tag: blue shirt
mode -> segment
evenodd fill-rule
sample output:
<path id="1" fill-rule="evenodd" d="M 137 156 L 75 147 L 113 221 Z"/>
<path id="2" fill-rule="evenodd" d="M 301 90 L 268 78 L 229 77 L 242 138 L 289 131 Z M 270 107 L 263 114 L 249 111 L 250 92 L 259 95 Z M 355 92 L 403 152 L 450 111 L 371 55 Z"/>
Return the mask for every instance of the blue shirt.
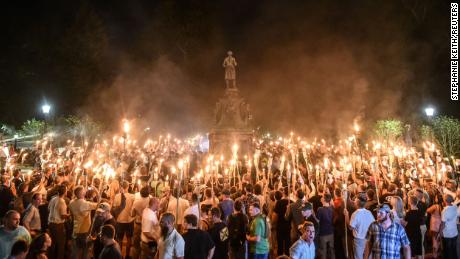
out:
<path id="1" fill-rule="evenodd" d="M 408 246 L 410 242 L 404 229 L 399 223 L 393 222 L 391 224 L 386 230 L 375 220 L 369 227 L 366 237 L 367 240 L 371 242 L 371 246 L 373 257 L 375 259 L 399 259 L 401 246 Z"/>
<path id="2" fill-rule="evenodd" d="M 290 254 L 290 258 L 295 259 L 314 259 L 315 257 L 315 247 L 314 242 L 311 242 L 311 244 L 308 244 L 304 239 L 300 238 L 293 244 L 289 250 Z"/>
<path id="3" fill-rule="evenodd" d="M 322 207 L 318 208 L 317 215 L 318 221 L 319 219 L 319 236 L 323 236 L 330 235 L 334 233 L 333 220 L 333 208 L 329 206 L 330 207 Z"/>
<path id="4" fill-rule="evenodd" d="M 0 226 L 0 259 L 5 259 L 10 255 L 11 249 L 13 245 L 17 240 L 22 239 L 26 241 L 26 242 L 30 244 L 31 240 L 31 238 L 29 232 L 22 226 L 18 226 L 15 230 L 11 231 L 6 231 L 3 225 L 1 228 Z"/>

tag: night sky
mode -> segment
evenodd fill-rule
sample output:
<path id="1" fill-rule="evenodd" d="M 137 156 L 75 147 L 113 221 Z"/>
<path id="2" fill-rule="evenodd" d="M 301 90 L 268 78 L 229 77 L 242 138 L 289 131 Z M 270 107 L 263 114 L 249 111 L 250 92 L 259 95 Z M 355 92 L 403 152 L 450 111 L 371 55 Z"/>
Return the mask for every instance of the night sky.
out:
<path id="1" fill-rule="evenodd" d="M 449 24 L 450 6 L 448 1 L 421 0 L 341 1 L 242 1 L 153 1 L 149 0 L 113 1 L 66 1 L 50 0 L 46 1 L 8 1 L 0 10 L 0 22 L 2 37 L 0 44 L 0 102 L 1 106 L 0 122 L 18 126 L 31 117 L 41 118 L 40 106 L 46 99 L 53 107 L 53 117 L 71 114 L 88 114 L 108 125 L 118 125 L 122 117 L 132 118 L 158 132 L 169 130 L 180 135 L 207 131 L 212 125 L 215 102 L 223 95 L 225 86 L 222 62 L 228 50 L 232 50 L 238 62 L 237 86 L 251 106 L 254 117 L 254 126 L 277 131 L 294 131 L 309 134 L 333 133 L 348 129 L 354 119 L 366 122 L 389 117 L 400 118 L 408 122 L 419 120 L 427 103 L 434 105 L 438 113 L 460 117 L 458 102 L 450 101 Z"/>

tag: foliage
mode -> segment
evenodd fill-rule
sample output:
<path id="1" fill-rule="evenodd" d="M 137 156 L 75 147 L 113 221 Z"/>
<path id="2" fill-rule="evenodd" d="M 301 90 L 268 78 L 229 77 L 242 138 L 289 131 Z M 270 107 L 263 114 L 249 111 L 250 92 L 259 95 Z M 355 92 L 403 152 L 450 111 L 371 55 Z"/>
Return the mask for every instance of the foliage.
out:
<path id="1" fill-rule="evenodd" d="M 23 123 L 22 127 L 21 125 L 21 130 L 19 131 L 22 136 L 34 136 L 42 134 L 45 132 L 45 121 L 40 120 L 36 120 L 35 118 L 32 119 L 27 121 Z"/>
<path id="2" fill-rule="evenodd" d="M 441 147 L 444 154 L 450 156 L 460 154 L 460 120 L 450 117 L 444 116 L 440 116 L 435 118 L 432 122 L 432 126 L 434 135 L 437 141 Z"/>
<path id="3" fill-rule="evenodd" d="M 394 119 L 389 119 L 385 120 L 378 120 L 375 125 L 374 130 L 375 134 L 382 140 L 390 141 L 394 141 L 402 135 L 404 128 L 403 130 L 403 125 L 401 121 Z"/>
<path id="4" fill-rule="evenodd" d="M 422 125 L 420 128 L 420 134 L 422 141 L 431 141 L 433 136 L 434 136 L 432 127 L 428 125 Z"/>
<path id="5" fill-rule="evenodd" d="M 90 116 L 86 115 L 82 117 L 74 116 L 69 116 L 65 118 L 66 132 L 70 135 L 75 139 L 78 138 L 82 141 L 89 141 L 95 138 L 99 134 L 101 133 L 101 125 L 97 122 L 93 120 Z"/>

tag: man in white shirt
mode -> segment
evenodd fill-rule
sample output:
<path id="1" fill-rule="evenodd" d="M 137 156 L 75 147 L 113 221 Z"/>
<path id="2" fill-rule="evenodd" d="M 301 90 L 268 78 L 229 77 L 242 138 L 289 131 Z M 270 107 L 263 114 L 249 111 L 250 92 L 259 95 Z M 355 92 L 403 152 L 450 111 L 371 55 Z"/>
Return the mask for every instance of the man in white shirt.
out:
<path id="1" fill-rule="evenodd" d="M 138 259 L 141 249 L 141 237 L 142 229 L 141 231 L 142 218 L 143 212 L 145 208 L 149 207 L 149 190 L 147 186 L 141 188 L 139 198 L 135 198 L 132 208 L 131 213 L 131 217 L 134 217 L 134 225 L 133 242 L 133 246 L 131 251 L 131 255 L 133 259 Z"/>
<path id="2" fill-rule="evenodd" d="M 456 244 L 457 240 L 458 232 L 456 223 L 458 215 L 457 214 L 457 207 L 453 205 L 454 198 L 449 194 L 445 194 L 443 197 L 445 206 L 441 213 L 441 222 L 442 220 L 441 226 L 443 249 L 443 258 L 450 259 L 450 258 L 455 259 L 457 258 Z"/>
<path id="3" fill-rule="evenodd" d="M 42 195 L 39 193 L 34 193 L 32 197 L 32 202 L 30 203 L 25 211 L 23 222 L 24 227 L 28 230 L 32 238 L 33 238 L 38 235 L 41 231 L 41 221 L 39 212 L 38 207 L 41 205 L 42 201 Z"/>
<path id="4" fill-rule="evenodd" d="M 311 221 L 307 221 L 302 224 L 300 228 L 302 233 L 301 237 L 293 244 L 289 250 L 291 259 L 311 259 L 315 258 L 315 247 L 314 243 L 315 231 L 314 225 Z"/>
<path id="5" fill-rule="evenodd" d="M 126 256 L 128 258 L 130 251 L 132 242 L 132 238 L 134 230 L 134 220 L 131 216 L 131 212 L 134 201 L 134 195 L 128 192 L 129 182 L 125 181 L 122 184 L 122 188 L 119 193 L 115 195 L 113 207 L 118 207 L 122 205 L 122 194 L 126 200 L 125 206 L 117 216 L 116 218 L 117 224 L 116 233 L 117 231 L 116 238 L 120 246 L 121 251 L 122 249 L 123 239 L 126 234 L 127 239 Z"/>
<path id="6" fill-rule="evenodd" d="M 159 222 L 157 217 L 157 213 L 159 205 L 159 202 L 157 198 L 153 197 L 149 201 L 148 207 L 143 210 L 142 217 L 142 222 L 141 245 L 141 258 L 149 258 L 147 259 L 154 258 L 156 253 L 157 245 L 157 241 L 160 235 L 159 230 Z"/>
<path id="7" fill-rule="evenodd" d="M 353 243 L 354 259 L 362 259 L 364 255 L 364 252 L 366 244 L 366 236 L 369 227 L 371 223 L 375 221 L 375 219 L 370 211 L 364 208 L 367 201 L 366 195 L 357 195 L 355 202 L 358 208 L 352 215 L 350 220 L 349 215 L 347 210 L 344 210 L 346 225 L 347 223 L 352 230 L 354 239 Z"/>
<path id="8" fill-rule="evenodd" d="M 57 186 L 58 195 L 54 196 L 50 201 L 48 207 L 49 213 L 48 218 L 50 234 L 51 238 L 53 241 L 51 246 L 49 250 L 49 258 L 64 259 L 65 255 L 66 236 L 66 232 L 64 224 L 67 217 L 69 216 L 67 212 L 67 206 L 64 198 L 67 192 L 67 188 L 64 184 Z"/>

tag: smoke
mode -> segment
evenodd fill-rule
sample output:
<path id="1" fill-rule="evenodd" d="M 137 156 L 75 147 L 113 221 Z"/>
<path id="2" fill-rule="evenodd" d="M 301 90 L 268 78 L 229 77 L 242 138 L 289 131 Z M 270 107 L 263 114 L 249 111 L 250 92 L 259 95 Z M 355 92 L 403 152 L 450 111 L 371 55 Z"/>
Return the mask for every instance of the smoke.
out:
<path id="1" fill-rule="evenodd" d="M 152 38 L 140 36 L 130 47 L 142 45 L 142 51 L 131 51 L 126 47 L 123 57 L 118 60 L 119 68 L 114 80 L 90 97 L 88 104 L 82 109 L 116 125 L 124 118 L 134 118 L 143 127 L 149 127 L 155 132 L 171 132 L 184 135 L 208 131 L 212 128 L 214 105 L 224 93 L 224 85 L 222 63 L 227 49 L 232 49 L 238 62 L 237 73 L 237 83 L 242 95 L 252 107 L 254 126 L 281 133 L 294 132 L 310 136 L 335 137 L 351 131 L 354 121 L 367 125 L 376 119 L 403 116 L 414 111 L 418 103 L 403 98 L 409 93 L 423 93 L 425 88 L 419 88 L 417 83 L 427 76 L 414 74 L 428 66 L 430 58 L 424 58 L 421 64 L 412 57 L 420 49 L 411 34 L 415 26 L 409 17 L 395 12 L 400 5 L 384 3 L 350 7 L 328 1 L 324 4 L 314 3 L 300 3 L 298 8 L 293 5 L 281 5 L 276 1 L 263 5 L 252 2 L 254 14 L 241 21 L 241 17 L 212 15 L 206 35 L 189 33 L 190 41 L 197 43 L 187 53 L 187 61 L 178 58 L 184 51 L 155 52 L 149 58 L 152 62 L 138 62 L 140 53 L 149 53 L 149 47 L 167 45 L 175 48 L 177 42 L 163 42 L 160 34 Z M 149 27 L 148 23 L 156 24 L 155 17 L 144 17 L 137 19 L 142 21 L 144 27 Z"/>

